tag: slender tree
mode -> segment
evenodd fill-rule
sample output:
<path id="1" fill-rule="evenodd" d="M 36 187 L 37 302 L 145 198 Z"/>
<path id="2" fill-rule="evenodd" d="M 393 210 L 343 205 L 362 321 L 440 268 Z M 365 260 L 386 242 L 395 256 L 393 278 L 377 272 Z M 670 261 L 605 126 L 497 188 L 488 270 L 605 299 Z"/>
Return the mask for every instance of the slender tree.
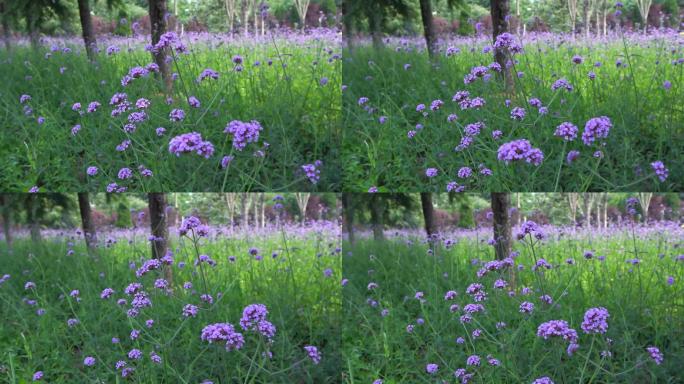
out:
<path id="1" fill-rule="evenodd" d="M 433 21 L 432 8 L 431 0 L 419 0 L 421 17 L 424 31 L 424 36 L 429 56 L 433 57 L 435 52 L 436 46 L 436 39 Z"/>
<path id="2" fill-rule="evenodd" d="M 248 210 L 249 206 L 249 193 L 245 193 L 243 192 L 240 199 L 241 209 L 240 208 L 241 224 L 242 230 L 246 229 L 249 223 L 249 214 Z"/>
<path id="3" fill-rule="evenodd" d="M 301 221 L 304 222 L 306 218 L 306 211 L 311 193 L 295 193 L 295 198 L 301 214 Z"/>
<path id="4" fill-rule="evenodd" d="M 90 0 L 78 0 L 79 15 L 82 29 L 82 34 L 88 58 L 92 61 L 94 58 L 95 51 L 96 45 L 96 39 L 92 21 L 90 6 Z"/>
<path id="5" fill-rule="evenodd" d="M 80 214 L 85 239 L 89 252 L 91 252 L 96 248 L 97 242 L 97 238 L 96 231 L 92 215 L 92 211 L 90 203 L 89 194 L 86 192 L 80 192 L 77 194 Z"/>
<path id="6" fill-rule="evenodd" d="M 231 35 L 234 31 L 234 27 L 235 19 L 237 8 L 236 0 L 224 0 L 224 3 L 227 15 L 227 23 L 228 31 Z"/>
<path id="7" fill-rule="evenodd" d="M 509 214 L 510 202 L 510 194 L 506 193 L 491 193 L 491 204 L 493 215 L 493 234 L 495 242 L 495 255 L 498 260 L 502 260 L 510 255 L 511 249 L 511 226 Z"/>
<path id="8" fill-rule="evenodd" d="M 436 233 L 434 218 L 434 209 L 432 199 L 432 194 L 428 192 L 420 193 L 421 203 L 423 216 L 424 218 L 426 234 L 429 237 Z"/>
<path id="9" fill-rule="evenodd" d="M 384 216 L 385 214 L 386 200 L 384 195 L 378 193 L 370 194 L 368 201 L 370 205 L 371 219 L 371 223 L 373 232 L 374 240 L 378 241 L 382 241 L 385 239 L 384 234 Z"/>
<path id="10" fill-rule="evenodd" d="M 310 0 L 294 0 L 295 7 L 301 23 L 301 28 L 305 30 L 306 22 L 306 16 L 308 11 L 309 3 L 310 5 Z"/>
<path id="11" fill-rule="evenodd" d="M 41 238 L 39 218 L 39 203 L 37 194 L 31 193 L 26 196 L 25 201 L 25 207 L 27 215 L 27 220 L 29 225 L 30 231 L 31 240 L 34 242 L 40 242 Z"/>
<path id="12" fill-rule="evenodd" d="M 648 28 L 648 16 L 650 12 L 650 8 L 652 3 L 652 0 L 636 0 L 636 1 L 638 8 L 643 24 L 643 28 L 644 32 L 647 32 Z"/>
<path id="13" fill-rule="evenodd" d="M 3 38 L 6 50 L 10 51 L 11 47 L 11 40 L 10 17 L 11 17 L 10 12 L 9 5 L 6 0 L 0 0 L 0 21 L 3 31 Z"/>
<path id="14" fill-rule="evenodd" d="M 0 207 L 2 216 L 3 224 L 3 231 L 8 248 L 11 252 L 12 246 L 11 221 L 11 195 L 5 194 L 0 194 Z"/>
<path id="15" fill-rule="evenodd" d="M 151 28 L 151 35 L 152 45 L 158 44 L 162 35 L 167 31 L 166 15 L 167 11 L 167 7 L 166 0 L 148 0 L 149 4 L 149 12 Z M 170 54 L 169 48 L 158 49 L 152 52 L 155 63 L 159 66 L 166 93 L 170 93 L 172 89 L 172 80 L 169 63 L 166 61 L 166 57 Z"/>
<path id="16" fill-rule="evenodd" d="M 343 230 L 347 235 L 348 239 L 351 244 L 355 244 L 354 223 L 354 205 L 353 201 L 352 194 L 348 193 L 342 193 L 343 224 Z"/>

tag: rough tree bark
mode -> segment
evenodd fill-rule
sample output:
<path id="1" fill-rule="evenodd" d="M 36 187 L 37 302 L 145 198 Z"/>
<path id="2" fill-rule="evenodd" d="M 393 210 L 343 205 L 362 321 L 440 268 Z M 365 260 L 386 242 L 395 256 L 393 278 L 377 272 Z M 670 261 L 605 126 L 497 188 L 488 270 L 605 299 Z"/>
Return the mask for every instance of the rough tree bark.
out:
<path id="1" fill-rule="evenodd" d="M 168 224 L 166 211 L 167 207 L 167 201 L 165 193 L 148 193 L 148 204 L 151 227 L 151 233 L 155 238 L 155 240 L 151 242 L 152 258 L 159 259 L 166 255 L 168 248 Z M 170 283 L 172 282 L 172 271 L 170 267 L 164 265 L 164 275 L 166 280 Z"/>
<path id="2" fill-rule="evenodd" d="M 509 28 L 508 22 L 506 17 L 509 13 L 509 0 L 491 0 L 491 12 L 493 36 L 493 41 L 496 41 L 497 36 L 503 33 L 508 32 Z M 494 54 L 496 62 L 500 65 L 502 69 L 501 73 L 504 78 L 506 86 L 509 91 L 513 89 L 514 83 L 511 69 L 507 64 L 510 57 L 510 52 L 505 48 L 495 48 Z"/>
<path id="3" fill-rule="evenodd" d="M 428 238 L 432 237 L 432 235 L 436 233 L 434 218 L 434 209 L 432 201 L 432 194 L 423 192 L 424 193 L 420 193 L 422 211 L 425 223 L 425 228 Z"/>
<path id="4" fill-rule="evenodd" d="M 151 28 L 151 33 L 152 45 L 156 45 L 160 41 L 160 37 L 166 32 L 167 28 L 165 15 L 167 11 L 166 0 L 149 0 L 149 13 Z M 169 54 L 169 48 L 165 48 L 153 53 L 153 57 L 155 62 L 159 67 L 166 93 L 170 95 L 172 88 L 172 80 L 170 70 L 170 66 L 166 59 Z"/>
<path id="5" fill-rule="evenodd" d="M 347 235 L 348 239 L 351 244 L 354 244 L 355 240 L 354 227 L 354 209 L 353 205 L 352 196 L 350 193 L 342 193 L 343 220 L 343 230 Z"/>
<path id="6" fill-rule="evenodd" d="M 93 26 L 90 8 L 90 0 L 78 0 L 79 15 L 82 28 L 82 34 L 88 58 L 92 61 L 94 58 L 95 51 L 96 45 L 96 39 Z"/>
<path id="7" fill-rule="evenodd" d="M 97 242 L 97 237 L 90 204 L 89 195 L 87 192 L 80 192 L 77 194 L 78 198 L 79 208 L 84 236 L 88 250 L 91 252 L 96 248 Z"/>
<path id="8" fill-rule="evenodd" d="M 436 40 L 433 21 L 431 3 L 432 0 L 420 0 L 420 9 L 422 22 L 424 30 L 424 36 L 429 56 L 433 57 L 435 52 L 435 48 Z"/>
<path id="9" fill-rule="evenodd" d="M 507 193 L 493 193 L 491 195 L 491 204 L 493 215 L 493 234 L 495 241 L 495 251 L 496 259 L 502 260 L 509 256 L 511 251 L 511 226 L 509 214 L 508 214 L 510 206 L 510 195 Z"/>
<path id="10" fill-rule="evenodd" d="M 384 212 L 385 200 L 379 193 L 375 193 L 371 195 L 369 202 L 370 203 L 371 217 L 371 223 L 373 232 L 374 240 L 378 241 L 382 241 L 385 239 L 384 234 Z"/>

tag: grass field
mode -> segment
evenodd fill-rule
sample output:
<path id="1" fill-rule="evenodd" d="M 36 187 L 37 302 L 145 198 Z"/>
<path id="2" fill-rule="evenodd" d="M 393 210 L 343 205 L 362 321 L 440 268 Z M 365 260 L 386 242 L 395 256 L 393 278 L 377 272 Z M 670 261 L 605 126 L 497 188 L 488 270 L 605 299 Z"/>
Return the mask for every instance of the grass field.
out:
<path id="1" fill-rule="evenodd" d="M 429 60 L 423 40 L 416 38 L 387 38 L 385 48 L 375 49 L 364 41 L 344 52 L 343 95 L 345 135 L 343 139 L 344 190 L 364 192 L 373 187 L 381 191 L 529 191 L 680 191 L 684 186 L 684 158 L 680 143 L 684 137 L 684 109 L 678 101 L 684 98 L 684 54 L 681 36 L 669 31 L 646 36 L 636 34 L 586 38 L 549 34 L 529 34 L 522 39 L 523 52 L 514 55 L 511 69 L 514 80 L 513 91 L 507 91 L 492 64 L 491 40 L 488 36 L 442 39 L 433 61 Z M 660 161 L 668 171 L 667 175 L 657 164 L 658 174 L 653 164 Z M 558 125 L 569 124 L 556 136 Z M 516 139 L 529 141 L 505 146 Z"/>
<path id="2" fill-rule="evenodd" d="M 313 30 L 306 34 L 282 33 L 251 39 L 211 34 L 186 34 L 178 40 L 170 40 L 174 90 L 169 99 L 160 90 L 161 79 L 151 66 L 152 56 L 144 47 L 150 42 L 140 37 L 101 39 L 95 65 L 89 62 L 78 39 L 49 39 L 38 52 L 20 44 L 12 52 L 0 51 L 2 89 L 0 95 L 0 166 L 5 170 L 0 177 L 4 191 L 26 192 L 34 186 L 43 191 L 151 191 L 225 191 L 334 190 L 340 183 L 337 167 L 341 98 L 341 53 L 338 34 L 333 30 Z M 198 132 L 202 138 L 182 136 L 173 142 L 173 137 Z M 97 173 L 87 172 L 90 167 L 97 167 Z"/>
<path id="3" fill-rule="evenodd" d="M 10 255 L 4 244 L 0 250 L 0 308 L 3 324 L 0 331 L 0 382 L 28 383 L 39 370 L 45 382 L 58 383 L 126 382 L 147 383 L 198 383 L 207 380 L 219 383 L 339 383 L 341 297 L 340 290 L 341 269 L 339 230 L 335 225 L 320 223 L 307 228 L 291 226 L 260 231 L 236 232 L 211 228 L 207 238 L 192 231 L 185 237 L 173 236 L 172 280 L 159 281 L 167 276 L 154 268 L 141 275 L 150 253 L 147 234 L 129 231 L 100 235 L 101 246 L 95 256 L 89 256 L 78 233 L 53 234 L 39 246 L 33 245 L 26 239 L 17 240 Z M 230 323 L 242 337 L 242 346 L 232 332 L 208 332 L 203 340 L 204 328 L 215 323 Z M 260 311 L 251 312 L 246 308 L 253 304 L 264 304 L 268 311 L 265 320 Z M 135 282 L 144 286 L 132 295 L 124 293 Z M 101 298 L 108 287 L 114 291 L 108 299 Z M 226 350 L 226 336 L 234 348 Z M 247 330 L 242 327 L 240 319 L 246 319 Z M 209 255 L 210 261 L 198 255 Z M 145 306 L 145 297 L 152 303 Z M 304 349 L 314 346 L 316 351 Z"/>
<path id="4" fill-rule="evenodd" d="M 466 231 L 444 234 L 429 253 L 430 246 L 419 236 L 403 232 L 383 243 L 361 238 L 354 246 L 344 245 L 343 276 L 347 283 L 343 289 L 344 305 L 343 349 L 347 383 L 434 383 L 439 382 L 530 383 L 545 376 L 557 383 L 680 383 L 684 350 L 684 337 L 680 331 L 684 325 L 682 229 L 672 224 L 656 224 L 649 226 L 625 227 L 591 231 L 545 227 L 546 240 L 533 240 L 530 233 L 513 247 L 519 255 L 507 266 L 494 263 L 493 247 L 487 245 L 490 233 Z M 562 320 L 568 323 L 551 323 L 549 328 L 541 325 L 552 320 Z M 649 351 L 649 347 L 656 347 L 664 359 Z"/>

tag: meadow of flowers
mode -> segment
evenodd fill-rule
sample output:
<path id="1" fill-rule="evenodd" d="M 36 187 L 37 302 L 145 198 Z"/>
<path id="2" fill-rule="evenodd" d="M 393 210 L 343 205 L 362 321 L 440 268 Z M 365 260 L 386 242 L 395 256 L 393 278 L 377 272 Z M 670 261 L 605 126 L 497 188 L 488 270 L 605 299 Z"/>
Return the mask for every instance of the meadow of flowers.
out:
<path id="1" fill-rule="evenodd" d="M 607 36 L 589 38 L 547 33 L 533 33 L 520 37 L 509 34 L 500 35 L 494 44 L 488 35 L 440 39 L 434 58 L 430 61 L 423 40 L 416 38 L 387 38 L 383 49 L 372 48 L 363 40 L 344 54 L 343 77 L 343 118 L 346 134 L 343 138 L 344 189 L 352 191 L 444 191 L 457 192 L 466 190 L 557 191 L 677 191 L 682 189 L 684 177 L 682 142 L 684 138 L 684 110 L 678 100 L 684 99 L 684 63 L 683 38 L 674 31 L 655 31 L 647 35 L 615 32 Z M 493 60 L 493 45 L 507 49 L 513 57 L 507 64 L 512 74 L 513 86 L 507 89 L 500 76 L 504 69 Z"/>
<path id="2" fill-rule="evenodd" d="M 39 51 L 20 44 L 11 51 L 0 52 L 2 66 L 0 100 L 0 166 L 3 170 L 0 181 L 4 191 L 106 191 L 110 192 L 164 190 L 178 191 L 331 190 L 340 183 L 336 166 L 341 104 L 341 51 L 338 31 L 325 29 L 315 29 L 305 32 L 275 32 L 266 36 L 245 38 L 223 34 L 193 33 L 181 35 L 168 31 L 154 47 L 147 36 L 101 38 L 94 62 L 88 61 L 80 39 L 45 38 Z M 153 62 L 150 51 L 168 49 L 174 89 L 170 94 L 164 94 L 158 66 Z"/>
<path id="3" fill-rule="evenodd" d="M 299 225 L 288 224 L 243 230 L 211 226 L 194 217 L 187 217 L 178 228 L 171 229 L 171 251 L 161 259 L 150 259 L 150 235 L 142 230 L 119 230 L 99 234 L 100 244 L 94 252 L 88 252 L 79 232 L 45 231 L 46 239 L 38 245 L 20 237 L 9 254 L 4 242 L 0 249 L 0 311 L 3 321 L 0 333 L 0 378 L 11 383 L 28 381 L 74 383 L 96 382 L 259 383 L 330 383 L 339 381 L 339 338 L 341 301 L 340 290 L 341 268 L 339 228 L 336 224 L 322 221 Z"/>
<path id="4" fill-rule="evenodd" d="M 490 229 L 448 232 L 427 241 L 416 231 L 387 231 L 388 241 L 380 242 L 361 237 L 354 245 L 345 245 L 343 259 L 343 292 L 345 317 L 342 338 L 346 381 L 375 384 L 456 382 L 461 383 L 679 383 L 684 353 L 683 281 L 684 277 L 683 230 L 677 223 L 624 224 L 604 229 L 579 229 L 538 225 L 528 220 L 512 230 L 517 240 L 511 256 L 503 260 L 495 260 Z"/>

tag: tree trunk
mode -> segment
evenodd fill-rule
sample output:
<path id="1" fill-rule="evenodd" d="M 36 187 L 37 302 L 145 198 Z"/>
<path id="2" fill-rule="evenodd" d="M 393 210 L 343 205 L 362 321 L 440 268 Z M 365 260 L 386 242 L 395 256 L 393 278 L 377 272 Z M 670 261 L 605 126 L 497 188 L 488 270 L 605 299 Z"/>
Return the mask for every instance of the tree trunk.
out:
<path id="1" fill-rule="evenodd" d="M 491 203 L 493 215 L 493 234 L 495 242 L 495 251 L 496 259 L 502 260 L 510 256 L 511 250 L 511 227 L 510 218 L 508 213 L 510 206 L 510 195 L 507 193 L 491 193 Z"/>
<path id="2" fill-rule="evenodd" d="M 372 41 L 374 49 L 379 49 L 383 47 L 382 34 L 382 14 L 380 9 L 376 9 L 368 18 L 369 22 L 369 26 L 372 37 Z"/>
<path id="3" fill-rule="evenodd" d="M 82 28 L 82 33 L 87 55 L 90 60 L 94 59 L 95 50 L 96 46 L 96 39 L 93 26 L 90 8 L 89 0 L 78 0 L 79 15 Z"/>
<path id="4" fill-rule="evenodd" d="M 584 206 L 583 211 L 585 218 L 586 229 L 587 228 L 591 228 L 591 211 L 593 203 L 593 197 L 591 193 L 584 193 L 583 196 L 583 200 Z"/>
<path id="5" fill-rule="evenodd" d="M 247 0 L 242 0 L 242 16 L 241 21 L 243 24 L 243 32 L 245 36 L 248 35 L 248 9 L 249 5 Z"/>
<path id="6" fill-rule="evenodd" d="M 343 220 L 343 230 L 347 235 L 348 239 L 351 244 L 354 244 L 355 240 L 354 227 L 354 209 L 353 205 L 352 196 L 350 193 L 342 193 Z"/>
<path id="7" fill-rule="evenodd" d="M 37 197 L 36 194 L 29 194 L 26 198 L 25 202 L 25 206 L 27 214 L 27 220 L 29 224 L 31 240 L 34 242 L 40 242 L 41 240 L 40 225 L 38 221 L 38 217 L 37 213 L 38 207 Z"/>
<path id="8" fill-rule="evenodd" d="M 382 241 L 385 239 L 384 234 L 384 208 L 385 200 L 379 193 L 373 193 L 370 198 L 371 222 L 373 232 L 374 240 L 378 241 Z"/>
<path id="9" fill-rule="evenodd" d="M 11 220 L 11 215 L 10 195 L 0 194 L 0 209 L 2 210 L 3 230 L 8 249 L 10 252 L 12 248 Z"/>
<path id="10" fill-rule="evenodd" d="M 643 222 L 648 222 L 649 216 L 649 209 L 653 195 L 654 194 L 649 192 L 647 193 L 640 193 L 638 194 L 639 198 L 640 199 L 638 199 L 642 209 L 642 218 Z"/>
<path id="11" fill-rule="evenodd" d="M 152 45 L 156 45 L 160 40 L 161 35 L 165 33 L 167 28 L 165 15 L 167 9 L 166 0 L 149 0 L 149 13 L 151 28 L 151 33 Z M 172 88 L 172 81 L 169 62 L 167 63 L 166 58 L 170 53 L 169 48 L 164 48 L 153 54 L 154 61 L 159 67 L 166 93 L 170 95 Z"/>
<path id="12" fill-rule="evenodd" d="M 427 237 L 430 238 L 436 233 L 434 218 L 434 209 L 432 201 L 432 194 L 423 192 L 424 193 L 420 193 L 421 203 Z"/>
<path id="13" fill-rule="evenodd" d="M 424 30 L 424 35 L 429 56 L 433 57 L 435 50 L 435 44 L 436 42 L 433 22 L 433 18 L 431 6 L 431 0 L 420 0 L 420 5 L 421 17 Z"/>
<path id="14" fill-rule="evenodd" d="M 157 259 L 161 258 L 166 254 L 168 237 L 168 226 L 166 214 L 166 207 L 167 205 L 165 193 L 149 193 L 148 196 L 149 211 L 151 226 L 151 232 L 155 239 L 152 243 L 152 257 Z"/>
<path id="15" fill-rule="evenodd" d="M 343 34 L 346 45 L 350 53 L 353 49 L 353 30 L 354 20 L 350 14 L 349 16 L 349 2 L 347 1 L 342 2 L 343 26 Z"/>
<path id="16" fill-rule="evenodd" d="M 240 210 L 241 218 L 241 226 L 243 231 L 247 229 L 249 222 L 248 224 L 249 217 L 248 208 L 249 194 L 247 193 L 242 193 L 241 196 L 241 212 Z"/>
<path id="17" fill-rule="evenodd" d="M 309 200 L 311 194 L 309 193 L 296 193 L 295 196 L 301 215 L 301 222 L 305 222 L 306 218 L 306 212 Z"/>
<path id="18" fill-rule="evenodd" d="M 496 41 L 497 36 L 508 31 L 509 27 L 506 17 L 509 13 L 509 4 L 508 0 L 491 0 L 491 13 L 493 33 L 493 41 Z M 514 81 L 511 69 L 507 64 L 510 57 L 510 52 L 505 48 L 495 48 L 495 59 L 502 69 L 501 73 L 503 77 L 508 91 L 512 91 L 514 86 Z"/>
<path id="19" fill-rule="evenodd" d="M 235 4 L 235 0 L 224 0 L 225 7 L 227 15 L 227 19 L 228 31 L 231 35 L 233 32 L 234 26 Z"/>
<path id="20" fill-rule="evenodd" d="M 26 18 L 27 20 L 27 27 L 29 34 L 30 42 L 33 49 L 38 49 L 40 44 L 39 39 L 38 23 L 37 16 L 35 12 L 29 9 L 29 13 Z"/>
<path id="21" fill-rule="evenodd" d="M 590 7 L 589 0 L 583 0 L 583 6 L 584 20 L 583 18 L 584 24 L 584 31 L 586 36 L 588 37 L 589 35 L 590 15 Z"/>
<path id="22" fill-rule="evenodd" d="M 89 195 L 87 192 L 80 192 L 77 194 L 78 198 L 79 208 L 84 236 L 89 253 L 96 249 L 97 241 L 96 231 L 92 215 L 92 212 L 90 204 Z"/>
<path id="23" fill-rule="evenodd" d="M 11 33 L 9 23 L 9 17 L 6 13 L 9 11 L 7 9 L 8 7 L 5 1 L 0 0 L 0 19 L 3 31 L 3 38 L 5 46 L 7 51 L 11 51 Z"/>
<path id="24" fill-rule="evenodd" d="M 261 227 L 264 228 L 265 226 L 265 195 L 263 192 L 260 196 L 260 209 L 261 223 Z"/>
<path id="25" fill-rule="evenodd" d="M 258 198 L 255 193 L 254 195 L 253 193 L 252 203 L 252 207 L 254 222 L 254 226 L 255 228 L 259 228 L 260 224 L 259 223 L 259 215 L 258 202 Z"/>

